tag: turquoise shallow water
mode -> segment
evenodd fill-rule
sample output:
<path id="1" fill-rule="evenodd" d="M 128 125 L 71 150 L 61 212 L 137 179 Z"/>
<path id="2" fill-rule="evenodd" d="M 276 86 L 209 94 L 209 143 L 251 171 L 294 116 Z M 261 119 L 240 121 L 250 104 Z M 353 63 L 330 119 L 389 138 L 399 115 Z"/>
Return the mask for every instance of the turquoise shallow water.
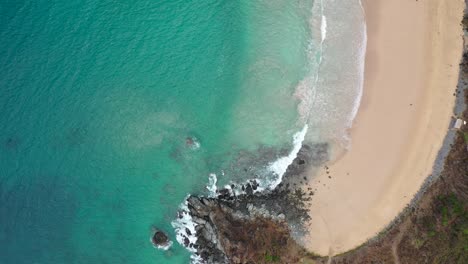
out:
<path id="1" fill-rule="evenodd" d="M 174 240 L 174 232 L 170 223 L 176 216 L 177 207 L 188 193 L 204 193 L 209 173 L 227 172 L 219 181 L 225 183 L 234 178 L 242 178 L 238 165 L 243 153 L 255 158 L 256 150 L 273 148 L 273 157 L 277 156 L 280 148 L 290 148 L 292 135 L 301 128 L 293 95 L 296 85 L 311 70 L 307 54 L 310 50 L 309 20 L 312 1 L 197 1 L 193 0 L 151 1 L 98 1 L 94 0 L 54 1 L 7 1 L 0 5 L 0 209 L 0 264 L 44 263 L 189 263 L 189 253 L 177 243 L 168 251 L 157 251 L 149 242 L 152 226 L 164 229 Z M 196 137 L 202 146 L 195 151 L 186 146 L 186 137 Z"/>

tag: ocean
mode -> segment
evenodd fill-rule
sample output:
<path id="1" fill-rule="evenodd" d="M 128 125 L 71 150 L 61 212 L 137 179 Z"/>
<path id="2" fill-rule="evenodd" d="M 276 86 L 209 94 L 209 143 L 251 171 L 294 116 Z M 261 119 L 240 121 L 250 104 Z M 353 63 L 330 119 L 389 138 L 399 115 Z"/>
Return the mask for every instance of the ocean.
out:
<path id="1" fill-rule="evenodd" d="M 190 263 L 190 252 L 176 242 L 176 232 L 172 224 L 187 194 L 208 194 L 209 174 L 216 175 L 219 186 L 256 177 L 268 187 L 271 182 L 278 182 L 301 142 L 326 142 L 345 149 L 349 140 L 345 133 L 356 113 L 362 91 L 363 64 L 365 51 L 365 20 L 359 0 L 334 1 L 291 0 L 155 0 L 151 1 L 43 0 L 4 0 L 0 6 L 0 190 L 0 264 L 96 263 L 177 264 Z M 168 251 L 157 250 L 149 241 L 154 228 L 165 231 L 174 243 Z"/>

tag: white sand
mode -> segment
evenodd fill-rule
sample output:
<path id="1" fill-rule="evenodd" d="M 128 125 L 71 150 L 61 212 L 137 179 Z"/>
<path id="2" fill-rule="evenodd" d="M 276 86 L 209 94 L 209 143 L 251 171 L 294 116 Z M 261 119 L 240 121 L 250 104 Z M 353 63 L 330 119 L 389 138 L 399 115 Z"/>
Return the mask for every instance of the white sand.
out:
<path id="1" fill-rule="evenodd" d="M 364 97 L 357 117 L 351 130 L 352 145 L 350 150 L 338 160 L 329 165 L 331 178 L 323 169 L 309 184 L 317 190 L 310 207 L 312 219 L 310 223 L 310 234 L 306 241 L 306 248 L 321 255 L 336 254 L 353 249 L 378 233 L 396 217 L 410 201 L 425 180 L 431 173 L 433 164 L 447 131 L 454 104 L 454 97 L 458 76 L 458 66 L 462 52 L 462 29 L 460 23 L 462 19 L 464 4 L 462 0 L 364 0 L 368 30 L 368 46 L 366 58 Z"/>

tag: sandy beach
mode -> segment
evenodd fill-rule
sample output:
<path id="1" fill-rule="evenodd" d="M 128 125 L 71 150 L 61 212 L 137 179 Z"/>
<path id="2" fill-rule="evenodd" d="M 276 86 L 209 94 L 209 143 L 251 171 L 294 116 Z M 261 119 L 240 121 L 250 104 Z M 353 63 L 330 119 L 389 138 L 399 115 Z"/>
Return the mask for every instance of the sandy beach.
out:
<path id="1" fill-rule="evenodd" d="M 449 127 L 455 100 L 453 94 L 457 86 L 459 64 L 462 52 L 462 28 L 460 24 L 464 6 L 463 0 L 442 1 L 438 0 L 363 0 L 367 20 L 368 40 L 366 59 L 364 93 L 359 112 L 350 131 L 352 140 L 351 147 L 348 152 L 322 169 L 317 176 L 310 178 L 309 187 L 316 189 L 310 208 L 312 218 L 305 244 L 308 249 L 321 255 L 335 255 L 355 248 L 374 236 L 389 224 L 405 207 L 418 191 L 426 178 L 431 174 L 434 162 Z"/>

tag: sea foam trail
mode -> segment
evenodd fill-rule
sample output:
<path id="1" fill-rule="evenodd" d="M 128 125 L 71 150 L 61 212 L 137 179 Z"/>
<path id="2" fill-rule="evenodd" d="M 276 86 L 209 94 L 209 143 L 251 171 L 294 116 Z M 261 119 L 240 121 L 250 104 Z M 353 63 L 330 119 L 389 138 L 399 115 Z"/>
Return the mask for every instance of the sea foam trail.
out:
<path id="1" fill-rule="evenodd" d="M 259 193 L 267 191 L 271 191 L 275 189 L 282 181 L 284 175 L 288 168 L 293 162 L 302 147 L 302 145 L 308 130 L 308 125 L 306 124 L 301 130 L 293 135 L 293 147 L 288 155 L 280 158 L 275 161 L 270 163 L 267 167 L 267 172 L 265 176 L 267 178 L 260 178 L 248 180 L 241 184 L 234 184 L 235 188 L 233 189 L 230 184 L 223 187 L 227 190 L 232 194 L 237 195 L 245 194 L 245 192 L 240 188 L 249 184 L 253 184 L 257 183 L 258 185 L 253 191 L 253 193 Z M 214 182 L 216 182 L 216 178 L 212 180 L 210 175 L 210 186 Z M 211 187 L 206 187 L 210 190 L 214 188 Z M 217 176 L 213 174 L 215 178 L 216 177 Z"/>
<path id="2" fill-rule="evenodd" d="M 345 3 L 337 3 L 329 1 L 321 1 L 314 4 L 311 18 L 309 22 L 311 35 L 308 53 L 310 64 L 310 72 L 297 86 L 294 95 L 299 102 L 297 107 L 301 122 L 305 122 L 313 129 L 313 133 L 309 133 L 308 140 L 331 141 L 337 143 L 347 149 L 350 145 L 348 134 L 359 109 L 363 94 L 365 59 L 367 44 L 367 31 L 362 4 L 359 0 L 353 0 Z"/>
<path id="3" fill-rule="evenodd" d="M 276 179 L 268 181 L 260 182 L 260 187 L 270 190 L 272 190 L 278 186 L 281 182 L 284 175 L 287 169 L 293 162 L 300 150 L 306 134 L 308 130 L 308 125 L 306 124 L 301 131 L 297 132 L 293 137 L 293 148 L 290 153 L 286 156 L 279 159 L 269 165 L 268 169 L 276 175 Z"/>
<path id="4" fill-rule="evenodd" d="M 364 15 L 364 21 L 362 30 L 363 38 L 362 36 L 361 46 L 357 48 L 359 48 L 358 56 L 359 58 L 358 60 L 359 64 L 358 68 L 360 73 L 360 76 L 358 85 L 359 89 L 359 93 L 355 101 L 353 110 L 351 115 L 350 126 L 351 126 L 358 112 L 361 102 L 363 94 L 364 88 L 365 66 L 365 61 L 367 49 L 367 25 L 365 15 L 365 10 L 362 4 L 362 0 L 359 0 L 359 3 L 361 10 Z"/>
<path id="5" fill-rule="evenodd" d="M 284 175 L 288 168 L 293 162 L 302 147 L 302 145 L 308 130 L 308 125 L 306 124 L 301 130 L 293 135 L 293 147 L 288 155 L 280 158 L 275 161 L 270 163 L 267 167 L 267 175 L 264 176 L 267 178 L 262 178 L 252 179 L 240 184 L 238 183 L 231 183 L 224 186 L 224 189 L 228 190 L 231 194 L 237 196 L 245 193 L 241 187 L 249 184 L 253 184 L 257 183 L 258 185 L 253 191 L 253 193 L 261 193 L 261 192 L 274 190 L 282 181 Z M 212 173 L 209 176 L 209 183 L 207 187 L 210 197 L 215 197 L 216 195 L 217 188 L 216 184 L 217 180 L 216 174 Z M 235 185 L 234 189 L 230 186 Z"/>
<path id="6" fill-rule="evenodd" d="M 324 14 L 324 9 L 323 0 L 320 3 L 320 22 L 312 14 L 309 24 L 312 36 L 314 36 L 314 30 L 319 22 L 320 24 L 320 42 L 318 45 L 318 49 L 319 55 L 318 60 L 315 65 L 316 55 L 316 48 L 314 48 L 314 38 L 311 39 L 308 48 L 308 58 L 311 64 L 308 66 L 313 69 L 310 74 L 305 77 L 298 85 L 293 96 L 300 101 L 297 107 L 301 122 L 308 123 L 313 105 L 316 100 L 317 94 L 317 89 L 319 78 L 320 70 L 323 60 L 324 45 L 327 35 L 327 18 Z M 313 8 L 311 13 L 315 13 L 315 8 Z"/>
<path id="7" fill-rule="evenodd" d="M 216 174 L 212 173 L 210 173 L 209 176 L 209 183 L 207 187 L 206 187 L 209 193 L 208 197 L 214 197 L 216 196 L 217 188 L 217 178 Z"/>
<path id="8" fill-rule="evenodd" d="M 157 246 L 153 244 L 154 247 L 161 250 L 166 251 L 171 248 L 171 247 L 173 243 L 172 241 L 168 241 L 170 242 L 166 244 L 168 245 L 162 246 L 157 245 Z M 150 242 L 153 243 L 152 238 L 150 238 Z"/>
<path id="9" fill-rule="evenodd" d="M 184 202 L 180 205 L 178 214 L 178 218 L 170 223 L 175 230 L 176 234 L 176 239 L 179 244 L 183 246 L 187 249 L 192 253 L 191 258 L 191 264 L 199 264 L 203 263 L 201 257 L 196 254 L 196 250 L 193 246 L 197 242 L 196 230 L 195 228 L 197 224 L 194 222 L 192 217 L 189 212 L 188 205 L 188 200 L 187 202 L 188 196 L 184 199 Z"/>
<path id="10" fill-rule="evenodd" d="M 322 44 L 323 42 L 326 38 L 327 29 L 327 25 L 326 16 L 322 15 L 321 28 L 321 38 Z"/>
<path id="11" fill-rule="evenodd" d="M 356 82 L 357 94 L 353 103 L 351 113 L 347 121 L 345 129 L 349 130 L 352 126 L 355 119 L 358 113 L 361 103 L 364 91 L 365 65 L 365 61 L 367 49 L 367 25 L 365 17 L 365 11 L 361 0 L 358 0 L 359 6 L 364 17 L 363 21 L 362 26 L 359 33 L 363 36 L 362 37 L 357 48 L 357 55 L 356 53 L 357 61 L 357 69 L 358 73 L 356 74 L 357 78 Z M 349 149 L 351 145 L 351 139 L 349 134 L 343 132 L 343 137 L 346 142 L 345 149 Z"/>

